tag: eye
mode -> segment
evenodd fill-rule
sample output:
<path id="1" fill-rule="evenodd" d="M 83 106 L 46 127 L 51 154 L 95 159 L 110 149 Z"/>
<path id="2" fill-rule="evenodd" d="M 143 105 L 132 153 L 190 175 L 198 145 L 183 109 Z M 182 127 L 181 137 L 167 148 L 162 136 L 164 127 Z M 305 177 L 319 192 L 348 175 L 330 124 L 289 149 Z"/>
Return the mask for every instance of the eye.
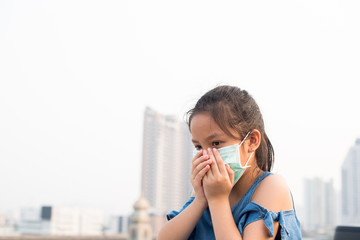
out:
<path id="1" fill-rule="evenodd" d="M 221 143 L 218 141 L 214 141 L 216 142 L 212 142 L 212 146 L 214 147 L 218 147 Z"/>
<path id="2" fill-rule="evenodd" d="M 201 150 L 201 146 L 200 145 L 196 145 L 195 148 L 196 150 L 200 151 Z"/>

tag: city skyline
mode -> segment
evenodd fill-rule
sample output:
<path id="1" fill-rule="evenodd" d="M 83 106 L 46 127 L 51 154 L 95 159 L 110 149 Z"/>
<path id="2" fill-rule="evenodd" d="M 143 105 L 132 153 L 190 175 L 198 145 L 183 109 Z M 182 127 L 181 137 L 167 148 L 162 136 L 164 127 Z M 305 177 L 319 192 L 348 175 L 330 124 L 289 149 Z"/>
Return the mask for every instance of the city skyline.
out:
<path id="1" fill-rule="evenodd" d="M 188 174 L 184 169 L 189 168 L 191 164 L 180 161 L 187 155 L 191 156 L 190 134 L 186 132 L 187 126 L 175 116 L 166 115 L 156 112 L 148 106 L 144 112 L 142 183 L 141 198 L 133 204 L 134 209 L 150 208 L 151 215 L 146 218 L 150 225 L 146 225 L 144 231 L 148 232 L 150 226 L 156 237 L 160 226 L 165 222 L 165 214 L 172 209 L 179 209 L 188 196 L 191 186 L 187 188 L 178 182 Z M 359 223 L 356 219 L 358 209 L 356 198 L 357 181 L 360 171 L 360 137 L 350 149 L 342 165 L 342 183 L 343 189 L 340 194 L 343 200 L 341 208 L 333 185 L 333 179 L 326 181 L 317 177 L 310 179 L 304 178 L 304 206 L 298 210 L 300 221 L 304 223 L 302 226 L 305 236 L 316 236 L 316 234 L 332 236 L 335 226 L 339 224 L 353 225 Z M 8 214 L 0 213 L 0 235 L 35 234 L 44 235 L 85 235 L 100 235 L 104 230 L 111 234 L 126 233 L 126 222 L 132 215 L 136 217 L 138 213 L 126 216 L 117 216 L 113 214 L 106 223 L 103 212 L 96 209 L 52 206 L 43 206 L 39 208 L 24 208 L 18 209 L 20 214 L 18 217 L 12 217 Z M 177 151 L 183 152 L 179 159 L 170 157 Z M 173 149 L 172 145 L 183 146 L 178 149 Z M 343 211 L 338 215 L 340 207 Z M 355 213 L 348 216 L 348 212 Z M 163 147 L 170 144 L 166 149 Z M 147 199 L 151 200 L 149 204 Z"/>
<path id="2" fill-rule="evenodd" d="M 360 96 L 358 90 L 360 55 L 360 33 L 355 30 L 360 26 L 359 1 L 345 1 L 300 1 L 273 1 L 220 3 L 205 1 L 196 2 L 186 1 L 179 3 L 164 1 L 107 1 L 61 1 L 0 1 L 0 193 L 2 197 L 0 211 L 43 205 L 79 205 L 104 209 L 105 213 L 131 214 L 133 203 L 140 197 L 141 182 L 143 112 L 147 105 L 162 114 L 177 116 L 180 120 L 202 94 L 219 84 L 230 84 L 248 90 L 258 103 L 263 114 L 267 132 L 275 150 L 275 172 L 284 176 L 290 187 L 296 203 L 302 205 L 303 198 L 302 187 L 303 179 L 307 177 L 334 178 L 334 189 L 340 190 L 341 167 L 348 151 L 360 134 Z"/>
<path id="3" fill-rule="evenodd" d="M 143 144 L 144 149 L 143 152 L 143 158 L 142 162 L 145 163 L 144 159 L 146 152 L 145 147 L 147 144 L 145 138 L 149 139 L 148 141 L 155 137 L 153 133 L 160 133 L 160 136 L 163 135 L 165 136 L 173 132 L 165 131 L 161 134 L 161 128 L 167 127 L 171 130 L 177 124 L 181 124 L 180 118 L 176 118 L 176 116 L 170 115 L 165 115 L 157 112 L 147 106 L 144 112 L 144 130 L 143 137 L 144 135 Z M 323 188 L 331 188 L 331 191 L 335 191 L 333 184 L 333 178 L 328 179 L 319 177 L 315 175 L 311 181 L 312 181 L 317 183 L 312 188 L 308 188 L 308 191 L 318 192 L 319 190 L 323 191 Z M 344 178 L 344 169 L 350 169 L 354 170 L 355 168 L 347 165 L 353 156 L 355 162 L 356 160 L 355 158 L 358 151 L 358 147 L 360 142 L 360 138 L 357 138 L 354 142 L 353 146 L 350 146 L 347 154 L 345 158 L 342 163 L 343 168 L 342 175 Z M 39 207 L 39 205 L 35 206 L 20 206 L 20 208 L 14 209 L 9 209 L 1 213 L 7 212 L 6 213 L 19 211 L 26 208 Z M 143 185 L 139 192 L 139 196 L 147 190 L 144 191 L 144 187 L 146 188 L 147 185 Z M 64 205 L 64 207 L 85 207 L 78 205 L 70 204 L 68 205 Z M 145 128 L 154 128 L 152 127 L 146 127 L 146 125 L 154 125 L 158 125 L 152 130 Z M 320 184 L 325 184 L 324 187 L 319 188 L 319 182 L 325 182 Z M 306 186 L 310 186 L 309 183 L 305 183 L 303 186 L 305 190 Z M 306 182 L 310 181 L 306 176 L 303 180 Z M 341 189 L 335 189 L 340 195 L 341 193 Z M 143 173 L 141 176 L 142 182 L 145 179 Z M 114 212 L 110 213 L 109 211 L 108 216 L 113 215 L 114 217 Z M 167 121 L 170 121 L 171 125 L 175 123 L 174 126 L 170 126 Z M 347 183 L 342 182 L 343 186 L 347 186 Z M 187 183 L 190 187 L 186 192 L 191 189 L 190 183 Z M 315 187 L 318 191 L 311 190 Z M 157 151 L 162 149 L 156 147 Z M 342 207 L 336 203 L 338 208 Z M 355 177 L 353 173 L 351 178 Z M 185 122 L 183 122 L 183 123 L 186 128 Z M 164 143 L 167 141 L 161 140 Z M 330 182 L 326 182 L 327 179 Z M 45 206 L 42 203 L 41 206 Z M 300 207 L 304 207 L 301 204 Z M 172 208 L 176 210 L 176 207 Z M 161 139 L 164 137 L 159 137 Z M 147 134 L 144 132 L 148 132 Z M 156 141 L 160 141 L 153 139 Z M 334 192 L 331 194 L 335 194 Z M 304 203 L 306 204 L 306 200 Z M 141 167 L 144 168 L 144 166 Z"/>

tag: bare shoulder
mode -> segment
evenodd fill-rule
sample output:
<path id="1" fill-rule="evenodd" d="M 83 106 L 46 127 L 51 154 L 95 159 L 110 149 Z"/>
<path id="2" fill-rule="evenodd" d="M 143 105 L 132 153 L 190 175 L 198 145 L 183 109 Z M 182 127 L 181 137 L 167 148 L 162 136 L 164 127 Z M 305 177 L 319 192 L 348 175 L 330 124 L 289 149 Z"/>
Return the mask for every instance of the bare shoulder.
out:
<path id="1" fill-rule="evenodd" d="M 276 212 L 293 209 L 292 199 L 290 191 L 285 179 L 281 176 L 277 174 L 272 174 L 264 179 L 259 185 L 255 191 L 251 200 L 271 211 Z"/>

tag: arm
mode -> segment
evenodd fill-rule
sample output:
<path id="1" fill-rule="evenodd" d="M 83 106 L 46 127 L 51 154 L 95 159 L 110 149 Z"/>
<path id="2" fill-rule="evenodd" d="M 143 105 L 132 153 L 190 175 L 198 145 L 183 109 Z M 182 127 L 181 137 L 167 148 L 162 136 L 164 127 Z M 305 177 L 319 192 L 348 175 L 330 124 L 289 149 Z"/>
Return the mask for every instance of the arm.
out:
<path id="1" fill-rule="evenodd" d="M 231 210 L 230 204 L 228 199 L 220 199 L 209 202 L 209 206 L 213 223 L 214 230 L 216 238 L 216 239 L 237 240 L 241 240 L 243 239 L 234 221 Z M 257 238 L 253 238 L 251 239 L 255 239 Z"/>
<path id="2" fill-rule="evenodd" d="M 157 240 L 162 240 L 175 239 L 173 240 L 182 239 L 187 239 L 190 235 L 203 213 L 207 206 L 200 202 L 195 198 L 193 202 L 185 209 L 178 215 L 165 224 L 161 230 L 158 236 Z"/>
<path id="3" fill-rule="evenodd" d="M 250 223 L 244 230 L 244 234 L 242 238 L 238 228 L 235 223 L 232 215 L 230 206 L 229 201 L 219 201 L 217 202 L 209 203 L 211 214 L 213 220 L 214 230 L 216 235 L 216 239 L 243 240 L 249 239 L 266 240 L 272 240 L 276 237 L 269 238 L 269 232 L 264 223 L 263 219 Z M 274 232 L 277 232 L 279 223 L 275 221 L 274 226 Z"/>
<path id="4" fill-rule="evenodd" d="M 158 235 L 158 240 L 179 239 L 186 239 L 188 238 L 198 222 L 207 206 L 207 201 L 204 193 L 202 184 L 202 180 L 204 176 L 209 169 L 209 164 L 211 164 L 211 160 L 209 160 L 209 156 L 200 151 L 198 154 L 196 154 L 192 161 L 191 180 L 192 186 L 193 184 L 195 198 L 193 202 L 179 214 L 164 225 L 160 231 Z"/>

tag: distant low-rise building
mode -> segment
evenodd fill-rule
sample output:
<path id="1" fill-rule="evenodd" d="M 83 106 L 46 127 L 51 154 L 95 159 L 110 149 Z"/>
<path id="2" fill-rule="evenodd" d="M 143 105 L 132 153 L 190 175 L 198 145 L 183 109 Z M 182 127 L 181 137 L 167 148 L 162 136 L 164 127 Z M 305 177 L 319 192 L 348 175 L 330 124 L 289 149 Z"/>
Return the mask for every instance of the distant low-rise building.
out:
<path id="1" fill-rule="evenodd" d="M 2 213 L 0 213 L 0 236 L 12 236 L 19 235 L 19 233 L 17 231 L 17 227 L 15 221 Z"/>
<path id="2" fill-rule="evenodd" d="M 44 206 L 40 208 L 30 208 L 22 209 L 19 227 L 19 232 L 23 235 L 101 235 L 103 232 L 103 214 L 100 210 L 87 208 L 65 207 L 58 207 Z"/>
<path id="3" fill-rule="evenodd" d="M 106 232 L 108 234 L 127 234 L 130 222 L 130 220 L 128 216 L 111 216 L 108 221 Z"/>
<path id="4" fill-rule="evenodd" d="M 149 202 L 144 198 L 143 194 L 142 194 L 139 200 L 135 202 L 134 207 L 134 211 L 130 218 L 130 224 L 128 232 L 129 234 L 129 240 L 152 240 L 153 238 L 153 234 L 152 229 L 150 223 L 150 219 L 149 215 L 148 210 L 150 206 Z"/>

